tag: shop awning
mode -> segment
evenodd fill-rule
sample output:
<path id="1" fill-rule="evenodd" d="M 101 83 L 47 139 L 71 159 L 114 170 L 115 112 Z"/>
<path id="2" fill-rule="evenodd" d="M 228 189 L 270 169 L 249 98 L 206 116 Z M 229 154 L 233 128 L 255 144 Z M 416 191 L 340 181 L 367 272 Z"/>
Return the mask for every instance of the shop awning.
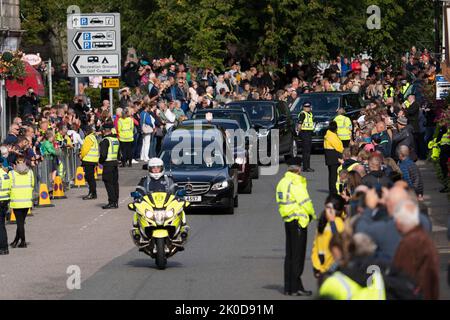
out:
<path id="1" fill-rule="evenodd" d="M 43 81 L 41 76 L 39 72 L 32 66 L 25 62 L 26 77 L 22 81 L 12 80 L 6 80 L 6 85 L 7 94 L 10 98 L 15 96 L 20 97 L 27 94 L 28 88 L 33 88 L 36 95 L 41 96 L 45 96 L 45 90 Z"/>

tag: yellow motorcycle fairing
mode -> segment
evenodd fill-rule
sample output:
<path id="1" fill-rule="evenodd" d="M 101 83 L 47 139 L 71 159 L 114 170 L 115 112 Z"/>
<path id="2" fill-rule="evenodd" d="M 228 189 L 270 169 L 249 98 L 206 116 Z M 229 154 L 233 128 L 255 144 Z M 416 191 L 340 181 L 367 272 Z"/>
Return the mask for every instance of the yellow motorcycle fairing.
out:
<path id="1" fill-rule="evenodd" d="M 156 211 L 173 211 L 173 217 L 169 219 L 165 219 L 164 224 L 160 227 L 171 226 L 178 228 L 181 223 L 181 214 L 185 207 L 189 206 L 189 203 L 185 201 L 181 201 L 174 196 L 164 192 L 156 192 L 149 195 L 144 196 L 142 201 L 139 203 L 135 203 L 135 210 L 139 217 L 135 217 L 134 219 L 139 222 L 140 226 L 144 229 L 149 226 L 156 227 L 158 226 L 154 218 L 147 218 L 146 212 L 151 212 L 154 216 Z"/>

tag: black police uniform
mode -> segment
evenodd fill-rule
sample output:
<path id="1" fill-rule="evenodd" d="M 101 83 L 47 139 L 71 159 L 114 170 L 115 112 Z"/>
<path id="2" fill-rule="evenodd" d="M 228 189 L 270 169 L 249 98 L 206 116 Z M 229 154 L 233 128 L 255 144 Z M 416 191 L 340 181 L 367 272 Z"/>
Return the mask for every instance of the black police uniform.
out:
<path id="1" fill-rule="evenodd" d="M 307 170 L 311 170 L 312 171 L 310 167 L 310 157 L 312 149 L 312 135 L 313 131 L 311 130 L 301 130 L 300 128 L 300 137 L 302 141 L 302 156 L 303 166 L 302 170 L 304 171 Z M 299 125 L 302 125 L 305 120 L 306 116 L 303 110 L 299 115 L 298 121 Z"/>
<path id="2" fill-rule="evenodd" d="M 103 165 L 103 170 L 102 179 L 105 185 L 108 195 L 108 205 L 103 207 L 105 209 L 118 208 L 119 192 L 119 185 L 118 181 L 119 177 L 118 170 L 118 160 L 106 161 L 108 155 L 108 151 L 110 147 L 110 142 L 107 138 L 116 138 L 116 135 L 111 134 L 104 137 L 104 138 L 99 145 L 99 150 L 100 156 L 99 163 Z"/>
<path id="3" fill-rule="evenodd" d="M 162 192 L 171 193 L 171 194 L 175 193 L 175 184 L 172 178 L 164 174 L 160 179 L 154 179 L 149 176 L 142 178 L 137 186 L 136 191 L 142 194 L 143 196 L 151 192 Z"/>

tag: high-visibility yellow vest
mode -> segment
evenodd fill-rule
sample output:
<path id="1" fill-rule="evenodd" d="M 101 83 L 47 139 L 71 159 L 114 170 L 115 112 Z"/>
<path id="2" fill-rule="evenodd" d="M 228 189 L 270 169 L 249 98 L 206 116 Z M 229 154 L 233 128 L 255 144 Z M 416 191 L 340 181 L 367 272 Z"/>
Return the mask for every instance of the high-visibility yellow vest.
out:
<path id="1" fill-rule="evenodd" d="M 405 102 L 404 100 L 404 105 L 407 110 L 411 105 L 411 104 L 407 99 Z"/>
<path id="2" fill-rule="evenodd" d="M 346 141 L 351 140 L 352 132 L 352 124 L 351 120 L 347 117 L 343 115 L 339 115 L 333 120 L 337 123 L 338 127 L 337 134 L 342 141 Z"/>
<path id="3" fill-rule="evenodd" d="M 405 95 L 410 87 L 410 83 L 408 81 L 406 84 L 401 87 L 401 92 L 404 96 Z"/>
<path id="4" fill-rule="evenodd" d="M 3 170 L 4 169 L 0 167 L 0 202 L 3 201 L 7 201 L 10 199 L 11 185 L 11 180 L 7 172 Z"/>
<path id="5" fill-rule="evenodd" d="M 10 206 L 10 208 L 15 209 L 20 209 L 31 208 L 33 205 L 33 198 L 34 178 L 34 173 L 30 170 L 25 174 L 20 174 L 12 170 L 9 174 L 11 181 Z"/>
<path id="6" fill-rule="evenodd" d="M 439 160 L 441 151 L 440 148 L 440 143 L 437 143 L 437 138 L 436 138 L 429 142 L 428 147 L 432 152 L 431 154 L 431 158 L 434 162 L 435 161 Z"/>
<path id="7" fill-rule="evenodd" d="M 302 124 L 301 129 L 301 130 L 306 131 L 313 131 L 314 129 L 314 125 L 313 114 L 310 112 L 302 111 L 299 116 L 299 118 L 301 114 L 305 114 L 305 118 Z"/>
<path id="8" fill-rule="evenodd" d="M 446 133 L 443 135 L 439 144 L 442 145 L 450 145 L 450 128 L 448 128 Z"/>
<path id="9" fill-rule="evenodd" d="M 279 206 L 279 211 L 283 221 L 287 223 L 296 220 L 302 228 L 306 228 L 308 225 L 311 219 L 316 219 L 313 205 L 307 190 L 307 182 L 305 178 L 291 172 L 287 172 L 276 188 L 276 199 Z"/>
<path id="10" fill-rule="evenodd" d="M 104 138 L 107 139 L 109 142 L 108 153 L 107 157 L 105 161 L 108 162 L 113 161 L 117 161 L 118 157 L 119 145 L 119 141 L 117 138 L 109 137 Z"/>
<path id="11" fill-rule="evenodd" d="M 132 119 L 130 117 L 123 119 L 124 118 L 120 118 L 118 121 L 118 130 L 119 140 L 122 142 L 133 142 L 134 127 L 134 123 Z"/>
<path id="12" fill-rule="evenodd" d="M 394 88 L 391 86 L 385 90 L 384 95 L 384 99 L 391 98 L 389 97 L 394 97 Z"/>
<path id="13" fill-rule="evenodd" d="M 92 142 L 92 146 L 86 155 L 82 160 L 83 161 L 93 163 L 98 163 L 99 161 L 99 148 L 98 141 L 95 135 L 96 134 L 90 134 L 85 138 L 91 140 Z"/>
<path id="14" fill-rule="evenodd" d="M 325 280 L 319 290 L 319 296 L 339 300 L 386 300 L 386 292 L 383 278 L 379 271 L 376 271 L 372 274 L 370 283 L 368 283 L 366 287 L 363 287 L 353 280 L 341 272 L 337 271 Z"/>
<path id="15" fill-rule="evenodd" d="M 339 187 L 341 184 L 342 183 L 340 179 L 340 174 L 343 169 L 343 165 L 340 165 L 338 168 L 337 173 L 337 177 L 336 190 L 339 191 Z M 349 172 L 353 170 L 353 169 L 357 166 L 361 164 L 357 162 L 349 166 L 346 170 Z"/>

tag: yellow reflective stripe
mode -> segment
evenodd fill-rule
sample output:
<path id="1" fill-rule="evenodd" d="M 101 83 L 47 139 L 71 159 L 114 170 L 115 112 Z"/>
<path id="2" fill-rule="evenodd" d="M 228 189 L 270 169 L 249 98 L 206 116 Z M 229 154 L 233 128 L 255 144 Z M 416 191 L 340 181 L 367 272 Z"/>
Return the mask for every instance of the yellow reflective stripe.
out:
<path id="1" fill-rule="evenodd" d="M 308 218 L 308 215 L 299 213 L 296 213 L 292 214 L 283 218 L 285 221 L 289 220 L 293 218 L 300 217 Z"/>
<path id="2" fill-rule="evenodd" d="M 29 185 L 21 185 L 17 186 L 16 184 L 15 173 L 16 172 L 12 171 L 12 188 L 22 189 L 25 188 L 32 188 L 32 175 L 28 172 L 27 174 L 29 175 L 30 181 Z"/>
<path id="3" fill-rule="evenodd" d="M 343 275 L 339 272 L 335 272 L 333 276 L 340 282 L 346 291 L 346 296 L 347 296 L 346 300 L 351 300 L 352 296 L 351 288 L 350 287 Z"/>
<path id="4" fill-rule="evenodd" d="M 299 206 L 301 206 L 308 202 L 312 201 L 310 200 L 312 199 L 308 198 L 304 200 L 299 203 Z"/>

